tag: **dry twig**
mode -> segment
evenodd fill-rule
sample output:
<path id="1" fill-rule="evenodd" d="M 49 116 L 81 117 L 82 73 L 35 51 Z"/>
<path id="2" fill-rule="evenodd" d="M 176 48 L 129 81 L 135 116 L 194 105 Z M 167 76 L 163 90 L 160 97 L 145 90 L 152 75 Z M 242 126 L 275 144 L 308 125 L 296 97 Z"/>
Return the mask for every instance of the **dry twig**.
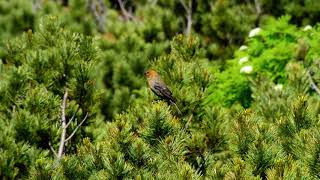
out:
<path id="1" fill-rule="evenodd" d="M 65 142 L 66 142 L 72 138 L 78 129 L 84 122 L 87 118 L 88 117 L 88 113 L 87 113 L 83 120 L 82 120 L 80 124 L 78 124 L 78 125 L 74 130 L 70 136 L 66 139 L 65 138 Z"/>
<path id="2" fill-rule="evenodd" d="M 107 9 L 106 8 L 105 4 L 103 0 L 88 0 L 88 7 L 89 11 L 93 14 L 94 17 L 97 25 L 98 25 L 98 29 L 101 33 L 105 32 L 106 14 Z"/>
<path id="3" fill-rule="evenodd" d="M 51 142 L 50 140 L 48 144 L 50 148 L 50 149 L 53 153 L 55 156 L 55 157 L 59 157 L 58 156 L 53 147 Z"/>
<path id="4" fill-rule="evenodd" d="M 118 0 L 118 5 L 119 3 L 120 8 L 125 20 L 127 21 L 130 20 L 135 20 L 135 18 L 132 14 L 132 13 L 127 11 L 125 7 L 125 2 L 121 1 L 123 0 Z"/>
<path id="5" fill-rule="evenodd" d="M 65 113 L 66 107 L 66 103 L 68 95 L 68 91 L 66 89 L 64 96 L 61 108 L 62 112 L 61 117 L 61 124 L 62 130 L 61 137 L 60 141 L 59 148 L 57 156 L 57 160 L 60 161 L 61 157 L 62 159 L 65 142 L 66 134 L 66 118 Z"/>
<path id="6" fill-rule="evenodd" d="M 261 8 L 261 6 L 259 0 L 254 0 L 256 11 L 258 16 L 260 16 L 262 11 Z"/>
<path id="7" fill-rule="evenodd" d="M 64 95 L 61 107 L 61 129 L 62 129 L 60 141 L 59 146 L 58 153 L 55 151 L 51 143 L 51 141 L 49 141 L 49 145 L 50 149 L 53 153 L 57 159 L 56 160 L 55 166 L 58 165 L 59 161 L 61 160 L 64 153 L 64 149 L 67 141 L 71 139 L 79 128 L 84 122 L 88 117 L 89 116 L 88 112 L 82 121 L 81 121 L 73 131 L 69 137 L 66 137 L 66 133 L 67 129 L 71 123 L 75 118 L 75 117 L 79 110 L 79 106 L 76 111 L 71 118 L 68 123 L 66 123 L 67 119 L 66 118 L 66 111 L 67 105 L 68 91 L 66 90 Z"/>
<path id="8" fill-rule="evenodd" d="M 320 90 L 317 86 L 313 80 L 309 69 L 307 72 L 307 75 L 312 88 L 314 90 L 320 95 Z"/>
<path id="9" fill-rule="evenodd" d="M 76 111 L 74 113 L 72 117 L 67 124 L 66 127 L 68 127 L 71 123 L 75 117 L 75 116 L 78 112 L 80 108 L 78 107 Z"/>
<path id="10" fill-rule="evenodd" d="M 193 115 L 192 113 L 185 125 L 184 130 L 185 132 L 187 130 L 190 124 L 193 117 Z"/>
<path id="11" fill-rule="evenodd" d="M 187 25 L 186 32 L 186 36 L 189 37 L 190 37 L 191 33 L 192 25 L 192 0 L 189 0 L 188 3 L 188 7 L 186 4 L 184 0 L 180 0 L 180 2 L 184 8 L 186 12 Z"/>

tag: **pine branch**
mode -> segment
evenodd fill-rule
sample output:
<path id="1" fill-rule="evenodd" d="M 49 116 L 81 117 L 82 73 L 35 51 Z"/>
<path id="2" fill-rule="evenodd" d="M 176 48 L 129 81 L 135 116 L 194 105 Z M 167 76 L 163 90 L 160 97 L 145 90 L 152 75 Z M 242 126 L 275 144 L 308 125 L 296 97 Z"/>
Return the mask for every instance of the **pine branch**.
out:
<path id="1" fill-rule="evenodd" d="M 64 149 L 66 134 L 66 118 L 65 113 L 66 107 L 66 103 L 68 95 L 68 93 L 66 89 L 64 96 L 61 108 L 62 112 L 61 117 L 61 126 L 62 130 L 60 143 L 59 148 L 58 154 L 57 157 L 57 161 L 60 161 L 62 157 Z"/>
<path id="2" fill-rule="evenodd" d="M 310 75 L 310 70 L 307 70 L 307 75 L 312 88 L 314 90 L 320 95 L 320 90 L 315 83 L 312 78 L 311 73 Z"/>
<path id="3" fill-rule="evenodd" d="M 50 140 L 48 144 L 50 148 L 50 149 L 53 153 L 56 158 L 58 157 L 58 156 L 53 147 L 51 142 Z"/>
<path id="4" fill-rule="evenodd" d="M 66 128 L 69 126 L 75 117 L 75 116 L 79 110 L 80 108 L 79 106 L 76 111 L 71 118 L 66 126 Z"/>
<path id="5" fill-rule="evenodd" d="M 88 113 L 87 113 L 83 120 L 81 122 L 74 130 L 70 136 L 66 139 L 65 140 L 64 142 L 66 142 L 72 138 L 78 129 L 84 122 L 87 118 L 88 117 Z"/>
<path id="6" fill-rule="evenodd" d="M 57 159 L 56 161 L 56 165 L 58 164 L 62 157 L 64 152 L 65 144 L 66 142 L 72 138 L 78 129 L 84 122 L 87 118 L 88 116 L 88 112 L 86 115 L 79 125 L 75 128 L 71 135 L 67 138 L 66 137 L 66 131 L 68 127 L 75 118 L 76 115 L 79 110 L 79 106 L 76 111 L 73 115 L 68 123 L 66 123 L 66 109 L 67 103 L 68 91 L 66 90 L 64 95 L 63 100 L 61 107 L 61 112 L 62 110 L 61 117 L 61 126 L 62 130 L 60 142 L 59 147 L 58 154 L 57 154 L 52 146 L 51 142 L 49 140 L 49 146 L 51 151 L 53 152 Z"/>

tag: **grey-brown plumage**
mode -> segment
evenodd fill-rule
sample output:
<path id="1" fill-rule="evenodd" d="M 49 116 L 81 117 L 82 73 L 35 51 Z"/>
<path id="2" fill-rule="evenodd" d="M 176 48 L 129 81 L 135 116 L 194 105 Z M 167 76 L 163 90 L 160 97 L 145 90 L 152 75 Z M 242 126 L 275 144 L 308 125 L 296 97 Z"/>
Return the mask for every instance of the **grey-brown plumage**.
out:
<path id="1" fill-rule="evenodd" d="M 157 96 L 164 100 L 165 100 L 176 107 L 179 113 L 181 113 L 179 109 L 176 104 L 176 100 L 173 96 L 171 91 L 168 88 L 157 72 L 153 70 L 149 70 L 145 72 L 145 75 L 147 79 L 149 87 Z"/>

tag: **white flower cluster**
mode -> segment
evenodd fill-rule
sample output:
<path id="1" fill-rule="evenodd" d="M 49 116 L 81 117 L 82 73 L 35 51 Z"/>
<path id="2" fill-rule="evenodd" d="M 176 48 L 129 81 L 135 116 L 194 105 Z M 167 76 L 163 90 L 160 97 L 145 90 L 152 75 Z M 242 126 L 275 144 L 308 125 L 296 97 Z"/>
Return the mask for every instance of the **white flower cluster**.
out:
<path id="1" fill-rule="evenodd" d="M 277 91 L 281 91 L 283 89 L 283 85 L 282 84 L 278 84 L 274 86 L 274 90 Z"/>
<path id="2" fill-rule="evenodd" d="M 247 66 L 243 66 L 240 70 L 240 73 L 245 74 L 251 74 L 253 71 L 253 66 L 251 65 L 245 65 Z M 253 29 L 249 32 L 249 38 L 251 38 L 255 36 L 259 35 L 262 29 L 258 27 Z M 238 63 L 240 64 L 240 65 L 245 63 L 249 61 L 249 57 L 247 56 L 240 58 Z M 239 51 L 244 51 L 248 49 L 248 47 L 244 45 L 242 45 L 239 49 Z"/>
<path id="3" fill-rule="evenodd" d="M 261 30 L 262 29 L 258 27 L 253 29 L 249 32 L 249 38 L 251 38 L 260 34 Z"/>
<path id="4" fill-rule="evenodd" d="M 253 70 L 253 67 L 250 65 L 246 66 L 245 66 L 240 69 L 240 73 L 246 74 L 250 74 Z"/>
<path id="5" fill-rule="evenodd" d="M 312 29 L 312 26 L 310 25 L 308 25 L 304 27 L 303 30 L 304 31 L 308 31 Z"/>
<path id="6" fill-rule="evenodd" d="M 239 49 L 240 51 L 244 51 L 248 49 L 248 47 L 244 45 L 242 45 Z"/>
<path id="7" fill-rule="evenodd" d="M 243 57 L 239 60 L 239 64 L 244 64 L 245 62 L 249 62 L 247 61 L 249 60 L 247 56 L 244 57 Z"/>

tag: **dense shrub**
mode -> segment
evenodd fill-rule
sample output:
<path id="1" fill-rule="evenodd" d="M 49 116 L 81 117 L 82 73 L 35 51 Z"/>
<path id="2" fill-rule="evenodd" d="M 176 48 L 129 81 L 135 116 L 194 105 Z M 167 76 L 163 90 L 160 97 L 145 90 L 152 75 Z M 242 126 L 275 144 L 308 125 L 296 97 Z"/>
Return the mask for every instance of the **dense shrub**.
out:
<path id="1" fill-rule="evenodd" d="M 318 58 L 319 54 L 315 52 L 315 48 L 317 48 L 319 39 L 315 34 L 317 33 L 317 26 L 311 29 L 306 29 L 298 28 L 293 25 L 288 24 L 290 17 L 286 16 L 278 20 L 270 19 L 268 24 L 262 27 L 262 30 L 255 36 L 248 39 L 246 44 L 242 46 L 239 50 L 235 52 L 235 58 L 228 61 L 225 70 L 216 73 L 216 77 L 209 87 L 208 94 L 209 94 L 205 102 L 208 104 L 221 104 L 228 107 L 237 102 L 245 107 L 249 107 L 251 103 L 252 88 L 255 88 L 255 79 L 260 78 L 267 78 L 275 84 L 275 89 L 284 87 L 290 82 L 289 76 L 295 71 L 290 68 L 295 68 L 297 63 L 300 64 L 299 69 L 296 69 L 297 73 L 306 73 L 310 70 L 315 68 L 319 62 Z M 317 77 L 318 72 L 313 72 L 313 76 Z M 305 77 L 303 84 L 308 81 Z"/>

